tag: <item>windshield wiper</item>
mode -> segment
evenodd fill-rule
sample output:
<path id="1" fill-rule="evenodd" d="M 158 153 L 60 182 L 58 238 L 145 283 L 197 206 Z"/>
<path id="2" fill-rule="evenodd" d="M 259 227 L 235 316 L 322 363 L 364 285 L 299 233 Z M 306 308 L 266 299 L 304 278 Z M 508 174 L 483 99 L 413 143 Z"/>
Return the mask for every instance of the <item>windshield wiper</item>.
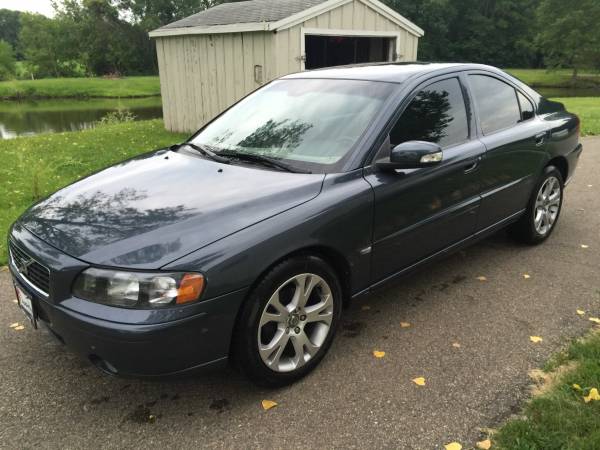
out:
<path id="1" fill-rule="evenodd" d="M 283 170 L 294 173 L 304 173 L 309 174 L 313 172 L 300 170 L 287 165 L 272 158 L 267 157 L 262 155 L 240 152 L 232 150 L 224 150 L 219 152 L 219 155 L 243 161 L 251 162 Z"/>
<path id="2" fill-rule="evenodd" d="M 206 146 L 201 144 L 199 145 L 189 142 L 185 142 L 180 144 L 176 144 L 170 147 L 172 150 L 176 150 L 182 147 L 186 146 L 190 147 L 200 153 L 204 156 L 209 158 L 217 162 L 226 164 L 230 164 L 230 159 L 226 158 L 220 156 L 215 153 Z"/>

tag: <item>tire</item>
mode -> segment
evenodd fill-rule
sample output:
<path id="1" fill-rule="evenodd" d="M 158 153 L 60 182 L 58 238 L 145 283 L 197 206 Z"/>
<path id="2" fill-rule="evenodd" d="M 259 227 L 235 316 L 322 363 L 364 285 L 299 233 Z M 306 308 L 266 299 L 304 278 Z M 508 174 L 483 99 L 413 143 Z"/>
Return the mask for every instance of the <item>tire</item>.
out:
<path id="1" fill-rule="evenodd" d="M 285 260 L 274 267 L 259 281 L 242 306 L 234 332 L 232 346 L 232 356 L 238 368 L 254 383 L 267 387 L 280 387 L 297 381 L 316 367 L 325 355 L 332 343 L 342 310 L 342 290 L 336 272 L 323 260 L 317 256 L 304 255 Z M 308 297 L 301 294 L 311 287 Z M 303 298 L 307 302 L 302 306 Z M 304 284 L 305 290 L 300 289 Z"/>
<path id="2" fill-rule="evenodd" d="M 547 166 L 532 192 L 527 208 L 523 216 L 515 223 L 509 227 L 509 233 L 518 241 L 531 245 L 537 245 L 543 242 L 550 236 L 558 221 L 562 207 L 564 188 L 564 181 L 560 172 L 555 166 Z M 553 197 L 557 192 L 558 198 Z M 547 194 L 550 188 L 550 195 Z"/>

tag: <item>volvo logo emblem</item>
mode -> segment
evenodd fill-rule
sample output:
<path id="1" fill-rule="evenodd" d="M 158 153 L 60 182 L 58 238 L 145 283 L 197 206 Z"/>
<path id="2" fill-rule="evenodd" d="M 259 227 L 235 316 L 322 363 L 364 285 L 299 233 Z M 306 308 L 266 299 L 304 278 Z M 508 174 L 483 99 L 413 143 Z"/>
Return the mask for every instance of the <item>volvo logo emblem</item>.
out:
<path id="1" fill-rule="evenodd" d="M 30 258 L 26 259 L 24 258 L 16 261 L 15 260 L 17 267 L 18 271 L 24 275 L 28 275 L 28 268 L 34 261 L 34 260 Z"/>

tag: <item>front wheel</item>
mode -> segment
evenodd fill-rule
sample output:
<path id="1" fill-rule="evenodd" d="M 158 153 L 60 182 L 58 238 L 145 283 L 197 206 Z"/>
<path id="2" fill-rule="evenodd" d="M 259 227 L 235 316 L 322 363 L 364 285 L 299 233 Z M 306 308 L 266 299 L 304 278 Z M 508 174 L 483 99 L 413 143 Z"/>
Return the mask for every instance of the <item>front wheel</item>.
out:
<path id="1" fill-rule="evenodd" d="M 557 223 L 562 207 L 564 183 L 561 174 L 555 166 L 548 166 L 534 189 L 526 211 L 519 221 L 514 224 L 509 228 L 509 232 L 520 241 L 528 244 L 535 245 L 544 241 L 549 237 Z"/>
<path id="2" fill-rule="evenodd" d="M 273 268 L 256 286 L 243 306 L 237 323 L 233 344 L 233 353 L 238 366 L 251 380 L 260 385 L 271 387 L 281 386 L 294 382 L 312 370 L 324 356 L 332 342 L 341 312 L 342 302 L 342 293 L 338 277 L 326 262 L 316 256 L 301 256 L 284 261 Z"/>

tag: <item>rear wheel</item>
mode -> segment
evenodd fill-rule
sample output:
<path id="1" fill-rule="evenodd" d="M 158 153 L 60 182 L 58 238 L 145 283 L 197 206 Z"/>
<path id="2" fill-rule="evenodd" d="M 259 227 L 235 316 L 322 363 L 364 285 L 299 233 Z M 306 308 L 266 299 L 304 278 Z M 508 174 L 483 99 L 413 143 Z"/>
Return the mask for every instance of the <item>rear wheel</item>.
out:
<path id="1" fill-rule="evenodd" d="M 563 190 L 564 186 L 561 174 L 557 168 L 553 166 L 548 166 L 534 189 L 526 211 L 519 221 L 514 224 L 509 228 L 509 232 L 517 239 L 522 242 L 533 245 L 539 244 L 548 238 L 556 225 L 561 211 L 563 198 Z"/>
<path id="2" fill-rule="evenodd" d="M 292 383 L 312 370 L 324 356 L 332 342 L 341 312 L 342 295 L 339 281 L 334 271 L 320 258 L 313 256 L 303 256 L 287 260 L 277 265 L 263 278 L 250 295 L 242 309 L 235 332 L 233 350 L 236 361 L 243 372 L 257 384 L 274 387 Z"/>

